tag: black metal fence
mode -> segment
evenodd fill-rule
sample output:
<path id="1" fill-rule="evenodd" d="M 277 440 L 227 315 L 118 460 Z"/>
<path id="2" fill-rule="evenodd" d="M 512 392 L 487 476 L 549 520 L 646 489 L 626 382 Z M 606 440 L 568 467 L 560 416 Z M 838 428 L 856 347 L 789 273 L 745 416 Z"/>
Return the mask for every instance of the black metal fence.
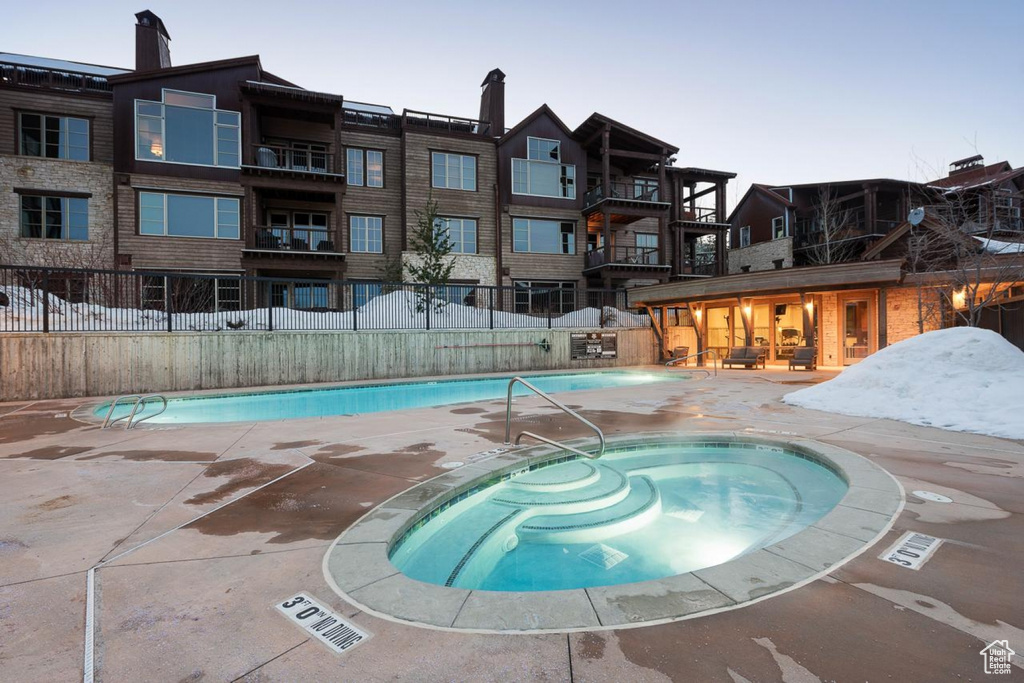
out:
<path id="1" fill-rule="evenodd" d="M 649 327 L 647 315 L 627 310 L 625 291 L 566 287 L 488 286 L 456 282 L 440 286 L 406 283 L 128 271 L 0 266 L 0 332 L 152 332 L 272 330 L 389 330 Z"/>

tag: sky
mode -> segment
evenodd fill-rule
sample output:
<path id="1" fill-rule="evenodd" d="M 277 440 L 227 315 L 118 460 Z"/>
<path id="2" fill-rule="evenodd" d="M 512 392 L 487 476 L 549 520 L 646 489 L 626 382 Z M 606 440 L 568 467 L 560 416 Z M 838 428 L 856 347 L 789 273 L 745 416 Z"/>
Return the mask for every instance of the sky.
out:
<path id="1" fill-rule="evenodd" d="M 0 51 L 132 68 L 134 60 L 134 13 L 148 8 L 163 18 L 170 36 L 173 65 L 259 54 L 265 69 L 304 87 L 343 95 L 347 99 L 474 118 L 479 114 L 479 84 L 495 66 L 506 72 L 506 126 L 511 126 L 545 102 L 573 129 L 595 110 L 679 147 L 676 164 L 737 172 L 728 194 L 732 206 L 753 181 L 772 185 L 882 177 L 921 181 L 944 175 L 952 161 L 975 154 L 1024 166 L 1024 1 L 895 1 L 729 2 L 722 0 L 663 2 L 486 2 L 482 1 L 290 2 L 105 1 L 84 10 L 82 2 L 42 1 L 6 6 L 0 30 Z"/>

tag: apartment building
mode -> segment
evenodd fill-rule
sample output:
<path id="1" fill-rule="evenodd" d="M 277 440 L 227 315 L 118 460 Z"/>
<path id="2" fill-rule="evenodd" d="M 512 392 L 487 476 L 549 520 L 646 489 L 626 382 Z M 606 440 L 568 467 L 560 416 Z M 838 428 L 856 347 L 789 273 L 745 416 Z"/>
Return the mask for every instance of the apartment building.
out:
<path id="1" fill-rule="evenodd" d="M 1007 161 L 986 165 L 980 155 L 952 162 L 947 176 L 924 183 L 879 179 L 778 186 L 753 184 L 730 215 L 729 269 L 726 276 L 664 284 L 630 291 L 633 304 L 683 309 L 682 322 L 661 335 L 666 350 L 681 344 L 723 357 L 737 346 L 761 346 L 768 363 L 786 365 L 798 346 L 816 347 L 820 366 L 852 365 L 890 344 L 929 330 L 962 322 L 968 299 L 990 301 L 980 322 L 1024 349 L 1024 225 L 1020 216 L 1024 195 L 1024 168 L 1014 169 Z"/>
<path id="2" fill-rule="evenodd" d="M 146 10 L 137 14 L 135 69 L 117 69 L 13 55 L 0 55 L 0 146 L 5 199 L 0 206 L 0 234 L 20 248 L 2 255 L 2 262 L 77 265 L 76 259 L 56 259 L 42 243 L 52 241 L 77 252 L 102 248 L 103 265 L 128 270 L 226 275 L 216 297 L 229 306 L 245 295 L 226 276 L 255 275 L 282 278 L 269 294 L 278 304 L 299 307 L 331 307 L 318 280 L 347 279 L 366 283 L 356 299 L 370 297 L 398 264 L 410 264 L 409 234 L 429 199 L 436 200 L 453 247 L 456 283 L 558 288 L 621 287 L 725 272 L 725 189 L 733 173 L 673 165 L 679 148 L 595 112 L 573 130 L 545 104 L 512 127 L 506 127 L 504 100 L 505 74 L 496 68 L 485 75 L 478 118 L 401 110 L 305 89 L 264 69 L 258 55 L 180 66 L 171 64 L 170 33 L 159 17 Z M 48 143 L 50 134 L 64 136 L 64 146 Z M 34 208 L 59 205 L 63 214 Z"/>

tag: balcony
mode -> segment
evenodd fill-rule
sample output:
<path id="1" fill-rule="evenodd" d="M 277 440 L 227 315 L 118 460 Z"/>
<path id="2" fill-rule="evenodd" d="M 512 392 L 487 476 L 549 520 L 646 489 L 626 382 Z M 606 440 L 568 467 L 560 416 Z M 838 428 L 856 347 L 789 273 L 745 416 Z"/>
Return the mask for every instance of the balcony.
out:
<path id="1" fill-rule="evenodd" d="M 684 208 L 680 211 L 679 218 L 675 223 L 699 224 L 702 226 L 722 225 L 727 225 L 724 218 L 720 217 L 717 210 L 713 207 L 698 207 Z"/>
<path id="2" fill-rule="evenodd" d="M 648 273 L 663 271 L 667 274 L 671 266 L 659 264 L 660 252 L 659 248 L 652 248 L 629 246 L 600 247 L 586 253 L 584 271 L 591 271 L 607 268 L 624 271 L 642 271 Z"/>
<path id="3" fill-rule="evenodd" d="M 392 114 L 381 113 L 356 109 L 344 108 L 342 112 L 342 121 L 344 125 L 397 131 L 401 129 L 401 118 Z"/>
<path id="4" fill-rule="evenodd" d="M 0 85 L 44 89 L 109 96 L 113 91 L 105 76 L 94 74 L 26 65 L 8 62 L 0 62 Z"/>
<path id="5" fill-rule="evenodd" d="M 627 224 L 646 217 L 658 217 L 669 208 L 670 204 L 660 200 L 658 188 L 643 184 L 630 182 L 610 182 L 607 197 L 601 184 L 596 186 L 584 195 L 583 214 L 588 220 L 588 227 L 599 227 L 603 221 L 600 215 L 607 213 L 611 224 Z"/>
<path id="6" fill-rule="evenodd" d="M 334 231 L 320 228 L 272 226 L 256 225 L 247 230 L 246 239 L 245 256 L 250 258 L 273 259 L 302 257 L 307 259 L 328 260 L 344 260 L 345 254 L 339 250 Z"/>
<path id="7" fill-rule="evenodd" d="M 325 149 L 318 149 L 310 145 L 251 144 L 252 163 L 242 166 L 244 172 L 251 175 L 262 175 L 276 177 L 339 183 L 344 182 L 344 174 L 335 172 L 335 155 Z"/>

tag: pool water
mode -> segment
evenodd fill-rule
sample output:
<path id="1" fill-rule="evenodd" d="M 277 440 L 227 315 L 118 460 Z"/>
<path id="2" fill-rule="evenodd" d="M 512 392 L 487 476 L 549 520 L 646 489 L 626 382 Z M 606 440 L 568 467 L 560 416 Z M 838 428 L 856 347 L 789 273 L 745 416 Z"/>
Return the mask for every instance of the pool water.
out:
<path id="1" fill-rule="evenodd" d="M 391 562 L 410 578 L 439 585 L 495 591 L 542 591 L 631 583 L 681 574 L 717 565 L 777 542 L 816 522 L 844 497 L 848 485 L 828 464 L 775 447 L 736 443 L 685 444 L 661 443 L 610 450 L 598 460 L 573 459 L 524 471 L 432 511 L 405 533 L 391 549 Z"/>
<path id="2" fill-rule="evenodd" d="M 275 420 L 384 412 L 506 398 L 509 379 L 513 376 L 486 379 L 396 383 L 333 388 L 195 397 L 170 399 L 166 411 L 146 422 L 151 423 L 197 423 Z M 633 386 L 684 379 L 686 376 L 626 371 L 596 372 L 523 376 L 546 393 Z M 115 417 L 128 414 L 131 404 L 121 404 L 115 411 Z M 110 403 L 96 407 L 94 414 L 99 417 L 106 416 Z M 158 404 L 148 404 L 142 415 L 151 415 L 158 410 Z M 530 393 L 524 386 L 516 385 L 514 396 L 524 396 Z"/>

